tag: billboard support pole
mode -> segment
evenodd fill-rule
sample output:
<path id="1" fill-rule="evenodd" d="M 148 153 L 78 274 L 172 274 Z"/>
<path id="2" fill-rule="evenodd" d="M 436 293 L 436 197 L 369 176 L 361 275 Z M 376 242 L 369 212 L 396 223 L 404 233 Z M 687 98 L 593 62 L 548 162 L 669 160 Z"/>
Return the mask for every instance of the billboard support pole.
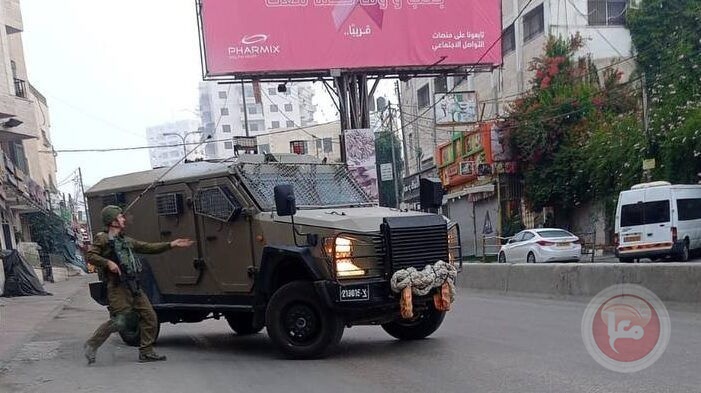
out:
<path id="1" fill-rule="evenodd" d="M 367 77 L 367 73 L 355 74 L 344 73 L 339 76 L 334 78 L 334 83 L 338 92 L 341 129 L 341 148 L 342 160 L 345 164 L 348 161 L 345 153 L 345 138 L 344 131 L 350 129 L 365 129 L 370 128 L 370 118 L 369 114 Z"/>
<path id="2" fill-rule="evenodd" d="M 248 108 L 246 100 L 245 89 L 245 85 L 243 79 L 241 82 L 241 91 L 242 97 L 243 113 L 244 117 L 245 131 L 246 137 L 250 136 L 249 128 L 248 115 Z"/>

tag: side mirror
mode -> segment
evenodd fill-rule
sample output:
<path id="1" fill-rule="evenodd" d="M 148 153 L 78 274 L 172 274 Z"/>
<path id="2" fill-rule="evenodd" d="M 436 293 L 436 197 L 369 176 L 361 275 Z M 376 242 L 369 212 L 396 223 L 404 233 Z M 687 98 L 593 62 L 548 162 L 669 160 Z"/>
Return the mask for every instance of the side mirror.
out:
<path id="1" fill-rule="evenodd" d="M 283 184 L 274 187 L 274 195 L 277 214 L 279 216 L 294 216 L 296 213 L 296 199 L 295 199 L 293 186 L 290 184 Z"/>
<path id="2" fill-rule="evenodd" d="M 441 207 L 443 203 L 444 190 L 440 180 L 436 179 L 422 178 L 420 181 L 420 201 L 421 209 L 425 211 L 432 209 L 436 209 Z"/>

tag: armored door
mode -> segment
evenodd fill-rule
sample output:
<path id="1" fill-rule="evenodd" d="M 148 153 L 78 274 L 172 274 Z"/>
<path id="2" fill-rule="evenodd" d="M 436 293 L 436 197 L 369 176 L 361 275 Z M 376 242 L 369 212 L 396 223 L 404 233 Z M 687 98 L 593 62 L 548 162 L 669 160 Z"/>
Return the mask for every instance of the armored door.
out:
<path id="1" fill-rule="evenodd" d="M 196 239 L 197 234 L 194 211 L 192 205 L 192 192 L 187 183 L 157 187 L 155 195 L 155 201 L 158 220 L 160 241 L 169 242 L 178 238 L 187 238 Z M 200 278 L 201 270 L 198 266 L 200 258 L 200 244 L 191 247 L 173 251 L 154 257 L 159 262 L 153 269 L 164 269 L 171 274 L 158 275 L 162 277 L 173 277 L 173 283 L 177 286 L 184 285 L 189 286 L 196 285 Z"/>
<path id="2" fill-rule="evenodd" d="M 199 183 L 194 197 L 194 203 L 202 244 L 203 258 L 206 274 L 211 274 L 213 279 L 217 282 L 222 291 L 227 292 L 245 293 L 251 290 L 253 282 L 251 274 L 254 266 L 252 248 L 252 230 L 250 218 L 242 214 L 245 209 L 243 198 L 228 178 L 218 178 L 203 181 Z"/>

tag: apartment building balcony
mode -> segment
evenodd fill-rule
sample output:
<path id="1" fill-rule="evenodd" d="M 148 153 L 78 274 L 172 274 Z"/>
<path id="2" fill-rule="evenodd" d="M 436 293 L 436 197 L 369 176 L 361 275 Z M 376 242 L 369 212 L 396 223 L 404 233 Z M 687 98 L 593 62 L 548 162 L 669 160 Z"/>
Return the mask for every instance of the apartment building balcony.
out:
<path id="1" fill-rule="evenodd" d="M 29 99 L 28 86 L 27 82 L 18 78 L 14 78 L 13 88 L 12 94 L 0 94 L 0 141 L 15 141 L 25 139 L 39 138 L 38 125 L 36 120 L 34 103 Z"/>

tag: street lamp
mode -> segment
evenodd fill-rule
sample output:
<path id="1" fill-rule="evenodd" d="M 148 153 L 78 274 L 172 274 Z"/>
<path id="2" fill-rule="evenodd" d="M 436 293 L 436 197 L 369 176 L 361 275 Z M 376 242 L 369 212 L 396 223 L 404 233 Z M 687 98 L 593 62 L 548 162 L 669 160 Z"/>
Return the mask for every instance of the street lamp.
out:
<path id="1" fill-rule="evenodd" d="M 182 135 L 178 133 L 164 133 L 161 135 L 166 136 L 176 136 L 180 138 L 182 142 L 182 145 L 185 159 L 187 159 L 188 152 L 187 151 L 186 141 L 189 135 L 200 134 L 203 132 L 198 130 L 198 131 L 187 132 L 183 135 Z"/>

